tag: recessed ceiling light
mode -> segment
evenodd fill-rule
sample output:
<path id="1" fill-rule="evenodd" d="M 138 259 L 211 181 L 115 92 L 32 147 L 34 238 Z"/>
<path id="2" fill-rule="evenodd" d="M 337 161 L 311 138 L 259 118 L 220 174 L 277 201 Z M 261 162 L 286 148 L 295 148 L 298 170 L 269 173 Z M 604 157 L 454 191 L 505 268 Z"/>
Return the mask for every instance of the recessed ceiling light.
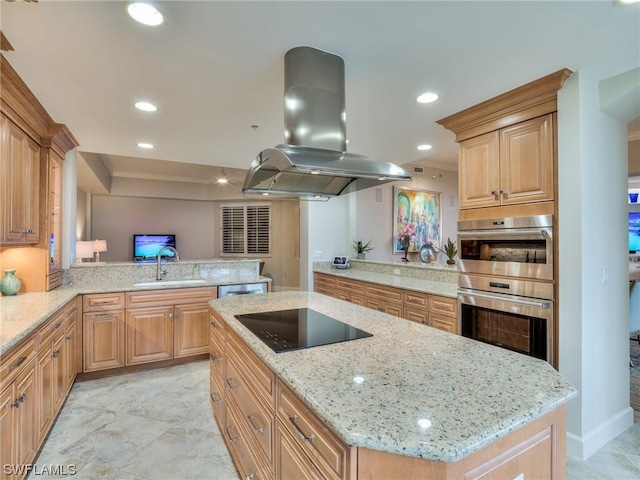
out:
<path id="1" fill-rule="evenodd" d="M 224 177 L 222 177 L 217 179 L 217 183 L 221 184 L 225 184 L 228 183 L 228 179 Z"/>
<path id="2" fill-rule="evenodd" d="M 154 147 L 154 145 L 153 144 L 141 142 L 142 143 L 137 143 L 137 146 L 144 149 L 153 149 Z"/>
<path id="3" fill-rule="evenodd" d="M 142 24 L 150 26 L 156 26 L 163 23 L 163 15 L 154 7 L 146 3 L 133 3 L 128 6 L 127 11 L 132 18 Z"/>
<path id="4" fill-rule="evenodd" d="M 417 149 L 423 151 L 432 149 L 432 146 L 428 144 L 418 145 Z"/>
<path id="5" fill-rule="evenodd" d="M 428 92 L 417 97 L 417 99 L 416 99 L 418 103 L 430 103 L 436 101 L 439 97 L 436 93 Z"/>
<path id="6" fill-rule="evenodd" d="M 634 4 L 639 3 L 640 3 L 640 0 L 614 0 L 614 3 L 621 6 L 625 6 Z"/>
<path id="7" fill-rule="evenodd" d="M 137 102 L 133 105 L 138 109 L 147 112 L 154 112 L 158 110 L 158 107 L 151 103 L 146 101 L 139 101 L 141 102 Z"/>

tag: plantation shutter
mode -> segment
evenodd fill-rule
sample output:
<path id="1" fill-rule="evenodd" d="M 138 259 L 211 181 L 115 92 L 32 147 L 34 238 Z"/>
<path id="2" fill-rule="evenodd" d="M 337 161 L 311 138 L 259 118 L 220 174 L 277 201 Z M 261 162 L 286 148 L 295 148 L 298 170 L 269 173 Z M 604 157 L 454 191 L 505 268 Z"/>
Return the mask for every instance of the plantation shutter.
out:
<path id="1" fill-rule="evenodd" d="M 265 204 L 227 205 L 221 205 L 221 256 L 241 255 L 256 256 L 270 255 L 271 225 L 271 203 Z"/>

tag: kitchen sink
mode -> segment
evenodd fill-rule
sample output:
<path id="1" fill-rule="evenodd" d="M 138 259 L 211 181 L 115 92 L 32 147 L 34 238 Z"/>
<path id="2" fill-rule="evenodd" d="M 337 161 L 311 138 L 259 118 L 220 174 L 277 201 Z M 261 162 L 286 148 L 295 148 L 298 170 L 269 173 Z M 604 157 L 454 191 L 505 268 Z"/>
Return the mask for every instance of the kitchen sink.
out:
<path id="1" fill-rule="evenodd" d="M 203 285 L 207 283 L 205 280 L 197 279 L 192 279 L 190 280 L 165 280 L 146 282 L 140 282 L 133 285 L 135 287 L 160 286 L 175 286 L 198 285 Z"/>

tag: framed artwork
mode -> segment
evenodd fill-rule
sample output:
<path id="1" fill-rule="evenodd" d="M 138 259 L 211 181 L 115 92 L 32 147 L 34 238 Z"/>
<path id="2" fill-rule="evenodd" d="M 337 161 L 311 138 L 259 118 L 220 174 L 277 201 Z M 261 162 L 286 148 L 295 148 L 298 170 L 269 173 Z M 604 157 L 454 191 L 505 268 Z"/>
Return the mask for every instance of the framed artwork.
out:
<path id="1" fill-rule="evenodd" d="M 393 253 L 410 252 L 418 252 L 422 246 L 428 244 L 441 246 L 441 198 L 438 192 L 400 187 L 396 186 L 394 190 L 393 223 L 394 227 L 393 238 Z"/>

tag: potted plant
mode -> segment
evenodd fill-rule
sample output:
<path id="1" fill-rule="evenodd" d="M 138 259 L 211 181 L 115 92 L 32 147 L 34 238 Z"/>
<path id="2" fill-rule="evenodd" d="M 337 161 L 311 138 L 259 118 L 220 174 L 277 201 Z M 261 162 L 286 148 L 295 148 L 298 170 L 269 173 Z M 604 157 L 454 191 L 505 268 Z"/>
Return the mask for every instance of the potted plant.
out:
<path id="1" fill-rule="evenodd" d="M 372 244 L 372 240 L 367 241 L 369 242 L 364 243 L 361 241 L 354 241 L 353 246 L 356 251 L 356 258 L 359 259 L 364 260 L 366 256 L 366 252 L 371 251 L 374 247 Z"/>
<path id="2" fill-rule="evenodd" d="M 457 250 L 456 245 L 448 236 L 444 249 L 439 248 L 435 246 L 433 246 L 434 249 L 445 254 L 447 257 L 447 265 L 455 265 L 455 260 L 454 258 L 457 254 Z"/>

